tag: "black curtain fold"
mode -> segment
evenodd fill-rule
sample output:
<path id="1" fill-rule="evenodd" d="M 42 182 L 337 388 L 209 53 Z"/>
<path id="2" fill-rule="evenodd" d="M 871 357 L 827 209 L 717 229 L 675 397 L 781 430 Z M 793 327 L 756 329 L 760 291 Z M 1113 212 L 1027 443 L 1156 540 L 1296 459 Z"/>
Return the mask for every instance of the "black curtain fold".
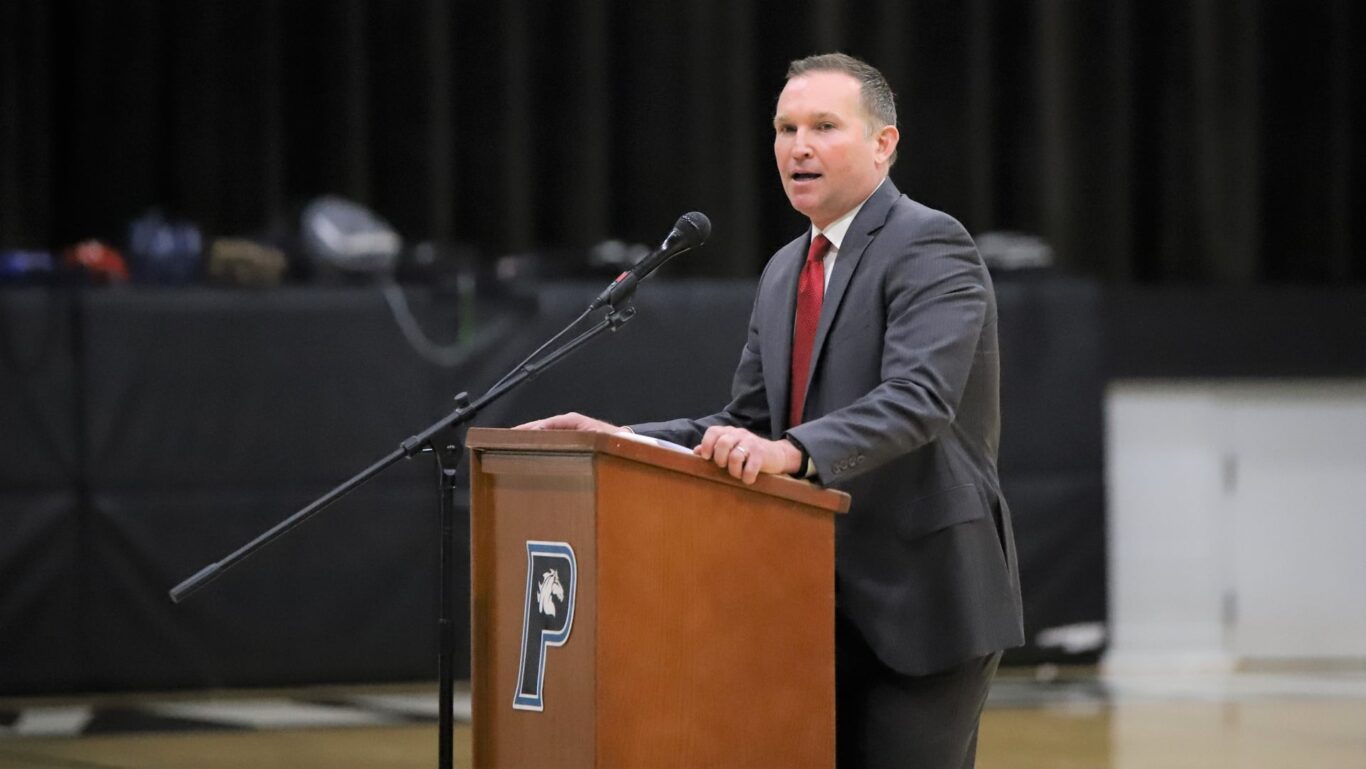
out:
<path id="1" fill-rule="evenodd" d="M 122 242 L 128 221 L 154 204 L 201 223 L 207 233 L 248 235 L 292 224 L 302 203 L 317 194 L 344 194 L 376 209 L 412 241 L 465 242 L 488 254 L 589 245 L 609 237 L 654 243 L 683 210 L 704 209 L 717 224 L 712 246 L 671 270 L 706 274 L 753 276 L 767 255 L 803 225 L 782 197 L 769 148 L 771 111 L 788 60 L 819 50 L 844 49 L 882 66 L 899 94 L 904 145 L 892 178 L 912 195 L 958 216 L 973 232 L 1006 229 L 1040 234 L 1054 246 L 1061 267 L 1114 281 L 1232 284 L 1366 280 L 1361 252 L 1363 61 L 1351 35 L 1363 12 L 1348 0 L 1165 3 L 972 0 L 966 3 L 700 0 L 685 7 L 606 0 L 477 4 L 421 0 L 177 2 L 170 0 L 12 0 L 0 5 L 0 247 L 59 247 L 91 235 Z"/>

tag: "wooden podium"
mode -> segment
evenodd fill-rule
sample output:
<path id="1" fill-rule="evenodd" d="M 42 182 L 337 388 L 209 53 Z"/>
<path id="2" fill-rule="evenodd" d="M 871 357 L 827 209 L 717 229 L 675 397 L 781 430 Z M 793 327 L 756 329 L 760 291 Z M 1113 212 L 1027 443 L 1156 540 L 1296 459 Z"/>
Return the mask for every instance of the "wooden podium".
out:
<path id="1" fill-rule="evenodd" d="M 830 768 L 834 763 L 834 514 L 848 510 L 849 496 L 783 477 L 763 476 L 751 487 L 734 480 L 709 461 L 621 436 L 559 431 L 520 431 L 474 428 L 467 436 L 471 456 L 472 664 L 473 756 L 477 769 L 717 767 Z"/>

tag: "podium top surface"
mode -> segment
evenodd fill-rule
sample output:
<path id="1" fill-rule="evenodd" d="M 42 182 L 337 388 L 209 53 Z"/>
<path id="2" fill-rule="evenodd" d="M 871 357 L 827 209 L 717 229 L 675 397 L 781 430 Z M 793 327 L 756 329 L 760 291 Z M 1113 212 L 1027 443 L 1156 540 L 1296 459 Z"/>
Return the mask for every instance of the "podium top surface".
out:
<path id="1" fill-rule="evenodd" d="M 732 485 L 838 513 L 848 512 L 851 499 L 847 493 L 823 488 L 812 483 L 783 476 L 761 474 L 754 484 L 746 485 L 709 461 L 623 436 L 600 433 L 559 430 L 519 430 L 475 427 L 469 430 L 466 443 L 471 451 L 550 454 L 602 454 L 647 464 L 711 481 Z"/>

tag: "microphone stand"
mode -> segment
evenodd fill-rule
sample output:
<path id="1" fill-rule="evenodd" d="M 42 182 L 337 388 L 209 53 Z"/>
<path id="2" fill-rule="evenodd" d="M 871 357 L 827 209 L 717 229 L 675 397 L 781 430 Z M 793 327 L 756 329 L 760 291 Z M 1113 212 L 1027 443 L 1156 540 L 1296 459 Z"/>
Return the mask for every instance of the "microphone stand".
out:
<path id="1" fill-rule="evenodd" d="M 609 314 L 593 326 L 535 362 L 524 362 L 472 403 L 464 392 L 456 396 L 457 408 L 424 430 L 404 440 L 397 449 L 258 536 L 221 560 L 208 565 L 170 590 L 170 599 L 178 604 L 237 564 L 375 476 L 399 460 L 430 451 L 436 459 L 439 478 L 440 508 L 440 604 L 438 621 L 439 735 L 438 769 L 451 769 L 453 765 L 453 701 L 455 649 L 452 583 L 454 575 L 454 516 L 457 470 L 464 451 L 461 427 L 474 419 L 484 408 L 522 383 L 533 378 L 605 331 L 615 331 L 635 316 L 635 308 L 629 304 L 629 294 L 619 299 L 625 303 L 622 307 L 611 306 Z M 555 337 L 566 332 L 581 320 L 581 316 Z"/>

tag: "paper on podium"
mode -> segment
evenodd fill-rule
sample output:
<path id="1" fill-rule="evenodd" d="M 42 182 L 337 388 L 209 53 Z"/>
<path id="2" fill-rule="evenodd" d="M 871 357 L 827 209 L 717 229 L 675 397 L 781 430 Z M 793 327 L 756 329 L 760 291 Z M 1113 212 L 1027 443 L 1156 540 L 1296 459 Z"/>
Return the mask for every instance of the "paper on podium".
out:
<path id="1" fill-rule="evenodd" d="M 659 447 L 690 455 L 694 454 L 692 448 L 686 447 L 680 444 L 635 433 L 631 431 L 623 431 L 614 434 L 620 437 L 639 442 Z"/>

